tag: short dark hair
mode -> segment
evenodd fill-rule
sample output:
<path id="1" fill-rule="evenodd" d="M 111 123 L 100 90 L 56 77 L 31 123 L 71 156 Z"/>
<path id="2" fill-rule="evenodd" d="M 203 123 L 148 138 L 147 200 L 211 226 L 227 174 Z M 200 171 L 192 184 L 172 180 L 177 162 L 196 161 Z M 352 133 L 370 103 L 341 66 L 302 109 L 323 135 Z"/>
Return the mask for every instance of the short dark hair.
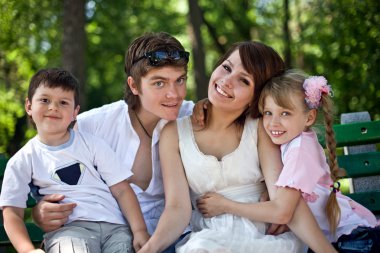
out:
<path id="1" fill-rule="evenodd" d="M 39 86 L 43 85 L 50 88 L 55 88 L 59 87 L 66 91 L 74 91 L 74 96 L 75 108 L 79 103 L 79 84 L 77 80 L 70 72 L 63 69 L 57 68 L 45 68 L 47 69 L 42 69 L 36 72 L 31 79 L 28 90 L 28 98 L 31 103 L 34 94 Z"/>
<path id="2" fill-rule="evenodd" d="M 125 73 L 133 78 L 138 90 L 141 91 L 141 78 L 145 76 L 150 70 L 167 66 L 182 67 L 187 72 L 187 65 L 188 61 L 186 59 L 182 59 L 174 61 L 169 59 L 162 62 L 162 64 L 155 66 L 150 65 L 148 60 L 140 60 L 136 62 L 136 60 L 142 57 L 146 53 L 154 51 L 164 51 L 168 52 L 177 51 L 185 51 L 181 43 L 175 38 L 169 34 L 164 32 L 159 32 L 155 33 L 147 33 L 136 39 L 130 44 L 125 56 Z M 140 99 L 139 97 L 133 94 L 126 81 L 124 99 L 131 109 L 136 110 L 141 106 Z"/>

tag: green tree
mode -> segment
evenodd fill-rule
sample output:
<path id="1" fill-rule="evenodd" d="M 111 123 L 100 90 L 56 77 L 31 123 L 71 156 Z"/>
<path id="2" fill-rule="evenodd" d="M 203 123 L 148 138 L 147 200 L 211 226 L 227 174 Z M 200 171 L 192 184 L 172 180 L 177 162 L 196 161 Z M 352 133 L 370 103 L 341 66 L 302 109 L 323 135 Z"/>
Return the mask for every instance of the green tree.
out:
<path id="1" fill-rule="evenodd" d="M 300 18 L 298 40 L 293 46 L 302 52 L 302 65 L 309 73 L 326 75 L 335 92 L 334 100 L 339 113 L 357 111 L 369 111 L 373 119 L 380 119 L 380 113 L 380 67 L 380 1 L 338 0 L 331 0 L 325 1 L 318 0 L 299 6 L 302 14 Z"/>
<path id="2" fill-rule="evenodd" d="M 59 1 L 50 1 L 46 0 L 36 1 L 31 0 L 25 1 L 18 1 L 0 0 L 0 8 L 1 12 L 0 19 L 0 153 L 5 152 L 9 154 L 15 153 L 20 147 L 20 146 L 32 133 L 27 130 L 27 120 L 23 106 L 29 79 L 36 69 L 49 65 L 56 66 L 60 62 L 58 57 L 60 44 L 59 40 L 60 33 L 57 32 L 58 20 L 55 9 L 59 8 Z"/>

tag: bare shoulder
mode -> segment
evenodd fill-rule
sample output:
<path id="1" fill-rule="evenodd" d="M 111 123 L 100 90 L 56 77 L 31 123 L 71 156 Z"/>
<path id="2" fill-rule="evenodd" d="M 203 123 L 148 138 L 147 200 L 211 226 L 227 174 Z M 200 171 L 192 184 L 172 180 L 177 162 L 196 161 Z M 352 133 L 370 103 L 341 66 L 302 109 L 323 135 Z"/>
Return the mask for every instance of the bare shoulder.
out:
<path id="1" fill-rule="evenodd" d="M 161 133 L 160 142 L 161 143 L 170 143 L 177 142 L 178 144 L 178 137 L 177 126 L 177 122 L 175 121 L 170 121 L 172 122 L 168 122 L 164 127 Z"/>

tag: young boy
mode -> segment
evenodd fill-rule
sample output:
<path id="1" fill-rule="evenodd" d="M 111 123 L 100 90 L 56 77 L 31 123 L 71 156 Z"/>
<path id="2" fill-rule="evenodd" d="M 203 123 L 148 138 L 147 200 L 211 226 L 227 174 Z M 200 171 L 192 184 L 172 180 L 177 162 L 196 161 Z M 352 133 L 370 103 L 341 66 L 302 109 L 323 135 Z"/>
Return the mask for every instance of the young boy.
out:
<path id="1" fill-rule="evenodd" d="M 103 139 L 110 145 L 117 155 L 126 165 L 125 169 L 130 170 L 134 173 L 130 181 L 139 201 L 149 233 L 153 234 L 165 205 L 163 185 L 158 152 L 158 144 L 161 130 L 168 120 L 174 120 L 178 117 L 186 116 L 192 114 L 193 102 L 182 102 L 186 94 L 187 65 L 189 57 L 180 42 L 172 36 L 163 32 L 158 33 L 148 33 L 134 40 L 129 47 L 125 59 L 125 69 L 127 76 L 124 101 L 114 102 L 78 115 L 77 125 L 79 130 L 83 130 Z M 33 210 L 34 219 L 46 232 L 55 229 L 65 222 L 67 215 L 75 209 L 73 204 L 60 205 L 52 203 L 62 199 L 62 195 L 45 196 Z M 173 248 L 166 252 L 175 252 Z"/>
<path id="2" fill-rule="evenodd" d="M 25 106 L 26 112 L 31 118 L 36 127 L 38 134 L 9 160 L 5 173 L 0 199 L 0 205 L 3 209 L 5 229 L 12 243 L 18 252 L 34 252 L 34 247 L 28 236 L 23 220 L 27 197 L 30 190 L 28 184 L 31 183 L 39 188 L 39 194 L 44 195 L 55 193 L 63 194 L 65 198 L 59 203 L 75 203 L 76 207 L 69 216 L 64 226 L 45 235 L 45 251 L 53 252 L 133 252 L 131 244 L 133 233 L 133 247 L 137 252 L 149 238 L 148 234 L 138 201 L 127 179 L 134 174 L 120 162 L 113 150 L 101 139 L 84 132 L 69 129 L 70 124 L 75 120 L 79 110 L 78 97 L 78 84 L 76 80 L 69 72 L 58 69 L 45 69 L 37 72 L 31 79 Z"/>

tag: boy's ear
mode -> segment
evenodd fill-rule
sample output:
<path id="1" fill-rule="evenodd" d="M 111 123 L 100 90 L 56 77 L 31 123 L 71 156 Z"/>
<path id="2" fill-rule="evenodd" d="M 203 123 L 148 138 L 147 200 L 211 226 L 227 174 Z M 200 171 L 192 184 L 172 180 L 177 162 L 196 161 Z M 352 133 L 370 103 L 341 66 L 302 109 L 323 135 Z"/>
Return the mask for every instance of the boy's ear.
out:
<path id="1" fill-rule="evenodd" d="M 73 120 L 72 118 L 73 121 L 76 120 L 77 115 L 79 114 L 80 106 L 81 105 L 77 105 L 77 106 L 74 111 L 73 116 Z"/>
<path id="2" fill-rule="evenodd" d="M 317 115 L 317 110 L 315 109 L 310 109 L 308 113 L 306 125 L 309 126 L 313 125 L 315 123 Z"/>
<path id="3" fill-rule="evenodd" d="M 129 76 L 128 76 L 127 80 L 128 86 L 129 86 L 131 90 L 134 95 L 138 95 L 139 93 L 138 89 L 134 80 L 133 77 Z"/>
<path id="4" fill-rule="evenodd" d="M 31 107 L 32 105 L 28 98 L 25 98 L 25 110 L 29 116 L 32 116 L 32 111 Z"/>

